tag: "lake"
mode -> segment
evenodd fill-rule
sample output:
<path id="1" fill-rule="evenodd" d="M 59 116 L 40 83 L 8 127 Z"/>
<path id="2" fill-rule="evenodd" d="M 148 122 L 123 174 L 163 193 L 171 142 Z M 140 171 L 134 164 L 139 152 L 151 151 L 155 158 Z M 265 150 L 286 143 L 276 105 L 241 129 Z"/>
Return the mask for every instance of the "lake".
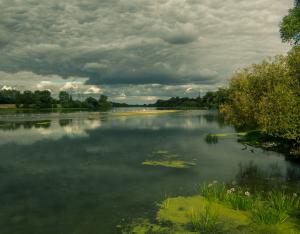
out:
<path id="1" fill-rule="evenodd" d="M 263 179 L 258 176 L 260 171 L 269 175 L 268 180 L 271 184 L 282 182 L 299 187 L 300 167 L 285 160 L 284 156 L 278 153 L 265 151 L 258 148 L 246 147 L 238 142 L 238 135 L 230 134 L 213 142 L 207 141 L 207 135 L 213 133 L 235 133 L 233 128 L 223 123 L 214 111 L 197 110 L 161 114 L 135 115 L 89 112 L 62 113 L 16 114 L 11 113 L 0 115 L 0 226 L 1 234 L 76 234 L 119 233 L 121 227 L 140 217 L 154 218 L 156 204 L 168 196 L 191 195 L 199 192 L 199 186 L 202 182 L 215 180 L 229 182 L 234 180 L 251 179 L 253 184 L 259 184 Z M 144 165 L 145 161 L 153 160 L 156 154 L 172 155 L 176 159 L 193 163 L 186 168 L 172 168 L 160 166 Z"/>

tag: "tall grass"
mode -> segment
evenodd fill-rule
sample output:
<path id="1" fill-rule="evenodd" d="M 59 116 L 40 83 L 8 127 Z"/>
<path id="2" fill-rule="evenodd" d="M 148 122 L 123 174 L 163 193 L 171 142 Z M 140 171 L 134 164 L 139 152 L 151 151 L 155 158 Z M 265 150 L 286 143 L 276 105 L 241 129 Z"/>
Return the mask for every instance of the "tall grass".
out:
<path id="1" fill-rule="evenodd" d="M 205 183 L 200 187 L 200 191 L 201 195 L 208 199 L 210 201 L 224 201 L 226 198 L 226 192 L 227 190 L 225 184 L 215 181 L 211 183 L 208 183 L 210 184 Z"/>
<path id="2" fill-rule="evenodd" d="M 218 215 L 215 211 L 211 209 L 210 205 L 206 205 L 205 207 L 204 205 L 203 211 L 199 211 L 191 210 L 190 217 L 190 223 L 193 231 L 195 231 L 201 233 L 220 233 L 220 227 L 218 221 Z"/>
<path id="3" fill-rule="evenodd" d="M 251 212 L 252 216 L 251 217 L 254 222 L 258 224 L 273 225 L 282 223 L 286 221 L 289 216 L 285 213 L 275 209 L 267 205 L 258 205 L 258 206 L 254 208 Z"/>
<path id="4" fill-rule="evenodd" d="M 228 194 L 228 198 L 227 199 L 233 209 L 238 210 L 243 210 L 248 211 L 246 210 L 251 210 L 255 202 L 254 198 L 249 195 L 244 195 L 246 194 L 241 192 L 232 193 Z M 247 191 L 246 193 L 247 194 Z"/>
<path id="5" fill-rule="evenodd" d="M 207 184 L 208 183 L 203 184 L 200 189 L 201 195 L 205 197 L 208 201 L 218 202 L 229 205 L 232 209 L 238 210 L 249 211 L 251 215 L 253 222 L 259 224 L 271 225 L 278 224 L 282 223 L 286 221 L 290 215 L 295 215 L 300 209 L 300 197 L 296 193 L 290 194 L 280 191 L 263 192 L 257 191 L 251 195 L 249 191 L 235 185 L 228 188 L 226 188 L 226 185 L 215 181 L 215 182 Z M 193 220 L 199 220 L 200 218 L 195 214 Z M 203 216 L 201 222 L 206 219 Z M 197 222 L 193 222 L 195 227 Z M 209 218 L 209 212 L 207 215 Z"/>
<path id="6" fill-rule="evenodd" d="M 282 192 L 276 191 L 272 191 L 268 193 L 267 200 L 270 206 L 271 207 L 276 210 L 280 212 L 290 213 L 299 209 L 300 207 L 300 200 L 297 195 L 296 193 L 290 195 Z"/>

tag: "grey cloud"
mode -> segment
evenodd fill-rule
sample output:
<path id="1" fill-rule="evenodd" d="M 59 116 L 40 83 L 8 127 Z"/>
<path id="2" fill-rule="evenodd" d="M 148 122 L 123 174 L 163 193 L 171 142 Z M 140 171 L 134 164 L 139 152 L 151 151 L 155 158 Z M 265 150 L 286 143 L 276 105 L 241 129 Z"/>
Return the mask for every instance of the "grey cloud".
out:
<path id="1" fill-rule="evenodd" d="M 281 44 L 278 31 L 278 24 L 281 18 L 292 5 L 293 0 L 255 0 L 251 1 L 225 0 L 159 0 L 155 1 L 143 0 L 67 0 L 63 1 L 55 0 L 44 1 L 34 0 L 0 0 L 0 71 L 14 73 L 25 71 L 48 77 L 56 75 L 67 80 L 71 77 L 85 77 L 87 85 L 108 85 L 112 86 L 136 84 L 142 85 L 155 83 L 170 86 L 190 84 L 216 86 L 225 82 L 233 71 L 243 65 L 259 61 L 267 56 L 271 56 L 286 51 L 288 47 Z"/>

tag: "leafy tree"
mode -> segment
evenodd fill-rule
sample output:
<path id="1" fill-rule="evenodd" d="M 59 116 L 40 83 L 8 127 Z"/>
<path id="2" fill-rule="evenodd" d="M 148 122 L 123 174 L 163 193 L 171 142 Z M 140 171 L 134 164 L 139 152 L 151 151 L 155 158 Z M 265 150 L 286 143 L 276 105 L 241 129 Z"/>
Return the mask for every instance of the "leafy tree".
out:
<path id="1" fill-rule="evenodd" d="M 226 120 L 235 126 L 241 128 L 256 129 L 260 129 L 267 134 L 293 140 L 300 142 L 300 99 L 299 95 L 300 91 L 300 82 L 294 77 L 295 70 L 290 61 L 295 61 L 295 57 L 300 55 L 297 53 L 292 53 L 287 56 L 280 56 L 270 61 L 265 61 L 260 64 L 255 64 L 235 74 L 231 80 L 228 92 L 229 93 L 227 101 L 220 107 L 221 111 L 224 115 Z"/>
<path id="2" fill-rule="evenodd" d="M 108 97 L 104 95 L 101 95 L 98 101 L 99 108 L 102 109 L 108 109 L 112 107 L 112 103 L 108 101 Z"/>
<path id="3" fill-rule="evenodd" d="M 31 105 L 35 103 L 35 96 L 32 91 L 26 90 L 28 91 L 24 91 L 23 94 L 20 95 L 19 103 L 21 103 L 22 104 L 24 108 L 29 108 L 30 106 Z"/>
<path id="4" fill-rule="evenodd" d="M 59 102 L 63 108 L 66 108 L 71 107 L 72 100 L 72 96 L 67 92 L 65 91 L 61 91 L 59 94 Z"/>
<path id="5" fill-rule="evenodd" d="M 35 107 L 38 108 L 51 108 L 52 106 L 52 99 L 50 91 L 46 90 L 42 91 L 35 91 L 34 93 Z"/>
<path id="6" fill-rule="evenodd" d="M 280 25 L 280 29 L 281 37 L 284 42 L 290 42 L 296 44 L 298 44 L 300 40 L 300 5 L 298 0 L 294 8 L 289 10 L 289 14 L 283 18 L 283 19 Z"/>
<path id="7" fill-rule="evenodd" d="M 20 92 L 16 90 L 0 90 L 0 104 L 15 104 L 16 102 L 17 97 L 19 96 Z"/>
<path id="8" fill-rule="evenodd" d="M 89 109 L 97 109 L 99 106 L 98 102 L 95 98 L 91 97 L 88 97 L 85 101 L 85 107 Z"/>

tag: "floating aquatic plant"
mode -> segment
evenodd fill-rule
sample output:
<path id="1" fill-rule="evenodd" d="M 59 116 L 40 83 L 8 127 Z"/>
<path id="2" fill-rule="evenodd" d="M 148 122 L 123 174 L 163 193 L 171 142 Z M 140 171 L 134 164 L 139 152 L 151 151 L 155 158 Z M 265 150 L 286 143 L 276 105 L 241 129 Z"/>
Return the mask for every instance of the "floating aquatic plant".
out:
<path id="1" fill-rule="evenodd" d="M 156 166 L 174 168 L 188 168 L 196 165 L 196 163 L 191 161 L 186 161 L 179 158 L 179 155 L 172 153 L 166 150 L 160 150 L 156 151 L 153 151 L 150 155 L 151 159 L 145 160 L 146 161 L 142 162 L 142 165 L 152 166 Z"/>
<path id="2" fill-rule="evenodd" d="M 195 165 L 196 164 L 192 162 L 188 162 L 180 160 L 177 160 L 161 161 L 147 160 L 142 163 L 143 165 L 152 166 L 170 167 L 171 168 L 188 168 Z"/>

